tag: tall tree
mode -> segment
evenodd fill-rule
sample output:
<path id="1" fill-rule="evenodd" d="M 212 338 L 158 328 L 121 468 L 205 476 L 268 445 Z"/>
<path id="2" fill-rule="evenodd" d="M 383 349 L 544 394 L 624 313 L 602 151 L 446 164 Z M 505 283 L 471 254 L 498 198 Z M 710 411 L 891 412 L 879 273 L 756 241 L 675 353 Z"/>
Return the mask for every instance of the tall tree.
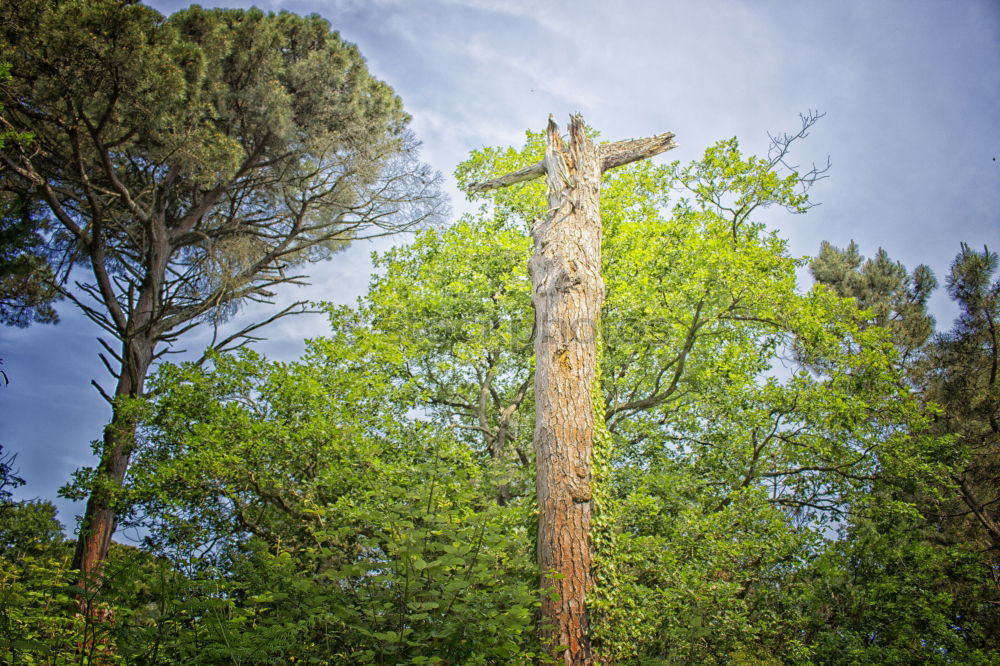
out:
<path id="1" fill-rule="evenodd" d="M 548 195 L 548 215 L 536 221 L 532 233 L 536 249 L 529 263 L 535 314 L 535 419 L 534 438 L 537 501 L 539 506 L 538 563 L 542 573 L 542 587 L 549 590 L 542 598 L 543 630 L 555 656 L 567 664 L 585 666 L 593 663 L 586 601 L 591 585 L 592 458 L 595 435 L 595 394 L 598 390 L 598 358 L 599 316 L 604 296 L 601 260 L 600 188 L 604 171 L 673 149 L 672 132 L 645 139 L 594 146 L 580 115 L 573 115 L 570 122 L 568 144 L 564 144 L 555 122 L 550 115 L 544 161 L 491 181 L 470 186 L 470 190 L 483 191 L 545 175 Z"/>
<path id="2" fill-rule="evenodd" d="M 916 415 L 914 402 L 887 364 L 881 330 L 867 331 L 852 304 L 824 290 L 805 297 L 795 293 L 795 262 L 787 257 L 783 242 L 752 220 L 753 211 L 771 205 L 802 213 L 811 206 L 802 188 L 822 176 L 822 168 L 803 174 L 779 172 L 790 143 L 805 134 L 817 117 L 806 116 L 801 133 L 782 136 L 770 158 L 742 157 L 734 139 L 711 147 L 700 162 L 663 168 L 628 168 L 608 173 L 602 186 L 604 273 L 609 292 L 603 308 L 602 415 L 614 441 L 609 449 L 601 446 L 600 523 L 597 533 L 596 591 L 590 600 L 597 650 L 604 658 L 690 660 L 705 654 L 710 608 L 719 608 L 714 624 L 726 615 L 727 629 L 712 633 L 712 649 L 723 654 L 753 634 L 738 635 L 739 614 L 766 597 L 770 574 L 756 568 L 776 567 L 798 538 L 783 531 L 795 525 L 804 530 L 846 510 L 851 500 L 862 496 L 881 457 L 898 463 L 908 442 L 894 433 Z M 704 572 L 696 565 L 682 567 L 670 550 L 679 533 L 697 529 L 691 518 L 697 514 L 705 532 L 714 532 L 728 519 L 739 525 L 741 546 L 705 558 L 723 571 Z M 538 154 L 536 136 L 534 148 L 519 156 L 512 150 L 486 149 L 460 168 L 460 181 L 487 180 L 501 184 L 530 175 Z M 496 219 L 527 222 L 547 215 L 544 186 L 528 182 L 522 188 L 493 190 L 490 197 Z M 771 370 L 776 351 L 799 345 L 813 358 L 822 358 L 830 373 L 820 377 L 800 366 L 787 381 L 778 381 Z M 656 592 L 679 585 L 703 590 L 696 603 Z M 681 520 L 646 518 L 654 506 L 671 517 L 690 502 Z M 718 600 L 720 583 L 711 575 L 726 576 L 727 604 Z M 775 560 L 752 553 L 769 541 Z M 458 407 L 457 416 L 470 419 L 475 410 Z M 474 404 L 471 394 L 450 404 Z M 688 196 L 670 205 L 674 190 Z"/>
<path id="3" fill-rule="evenodd" d="M 297 266 L 328 257 L 351 240 L 396 232 L 433 216 L 439 201 L 435 178 L 416 159 L 416 143 L 406 129 L 408 118 L 390 87 L 369 75 L 361 56 L 319 17 L 193 7 L 165 19 L 152 9 L 128 0 L 29 0 L 0 8 L 0 58 L 13 63 L 13 79 L 1 85 L 5 130 L 33 132 L 33 144 L 3 154 L 4 189 L 43 203 L 59 228 L 49 238 L 64 267 L 63 276 L 80 280 L 65 294 L 118 344 L 100 340 L 111 358 L 100 356 L 116 379 L 113 391 L 101 391 L 113 407 L 81 529 L 75 563 L 87 576 L 98 571 L 115 528 L 115 493 L 126 473 L 134 444 L 135 418 L 130 399 L 142 396 L 149 367 L 180 335 L 203 323 L 217 324 L 246 300 L 267 301 L 278 284 L 303 284 Z M 301 310 L 299 303 L 215 343 L 216 348 L 242 344 L 250 333 L 279 316 Z"/>
<path id="4" fill-rule="evenodd" d="M 892 260 L 886 250 L 879 248 L 875 256 L 866 259 L 853 241 L 843 250 L 823 241 L 818 254 L 810 261 L 810 271 L 816 282 L 829 286 L 841 297 L 854 298 L 859 308 L 870 313 L 870 325 L 888 328 L 904 363 L 912 363 L 934 332 L 935 320 L 927 311 L 927 300 L 938 284 L 929 266 L 921 264 L 909 274 L 902 263 Z"/>
<path id="5" fill-rule="evenodd" d="M 957 521 L 961 531 L 977 547 L 987 554 L 985 563 L 996 592 L 1000 593 L 1000 449 L 1000 284 L 998 255 L 985 247 L 980 252 L 963 243 L 946 279 L 948 294 L 959 304 L 960 312 L 951 331 L 937 336 L 929 348 L 926 369 L 926 398 L 940 405 L 944 409 L 936 425 L 942 433 L 955 437 L 954 481 L 963 509 L 944 512 Z"/>
<path id="6" fill-rule="evenodd" d="M 930 428 L 940 443 L 933 456 L 931 473 L 916 483 L 898 468 L 882 467 L 875 478 L 870 496 L 887 507 L 902 501 L 916 509 L 908 517 L 892 516 L 886 511 L 852 517 L 843 550 L 872 548 L 862 559 L 870 564 L 882 558 L 898 558 L 908 551 L 921 551 L 920 562 L 954 565 L 954 572 L 938 589 L 924 583 L 922 593 L 954 596 L 955 608 L 945 620 L 963 634 L 966 646 L 984 645 L 981 635 L 995 633 L 998 620 L 995 601 L 1000 585 L 997 569 L 1000 535 L 997 488 L 1000 478 L 1000 451 L 996 426 L 998 405 L 996 378 L 998 363 L 996 327 L 1000 281 L 994 279 L 998 258 L 985 247 L 981 253 L 963 244 L 945 281 L 948 292 L 961 311 L 951 331 L 933 335 L 933 320 L 926 310 L 927 299 L 937 283 L 929 268 L 920 265 L 911 273 L 881 249 L 873 259 L 864 259 L 853 242 L 843 251 L 824 242 L 810 267 L 816 280 L 853 299 L 865 314 L 868 326 L 885 329 L 893 341 L 914 392 L 936 415 Z M 891 547 L 877 544 L 894 522 L 909 522 L 906 540 L 893 537 Z M 863 615 L 843 613 L 855 629 L 840 624 L 845 630 L 865 633 L 873 619 Z M 927 641 L 947 640 L 942 631 L 932 640 L 930 631 L 917 629 Z M 888 568 L 879 565 L 888 578 L 878 583 L 892 589 Z M 852 603 L 863 604 L 864 592 L 854 591 Z M 885 648 L 891 641 L 886 633 L 875 647 Z M 978 562 L 978 576 L 972 566 L 958 566 L 964 562 Z M 844 558 L 852 566 L 863 560 Z M 914 566 L 906 574 L 921 575 Z M 904 593 L 908 605 L 914 593 Z"/>

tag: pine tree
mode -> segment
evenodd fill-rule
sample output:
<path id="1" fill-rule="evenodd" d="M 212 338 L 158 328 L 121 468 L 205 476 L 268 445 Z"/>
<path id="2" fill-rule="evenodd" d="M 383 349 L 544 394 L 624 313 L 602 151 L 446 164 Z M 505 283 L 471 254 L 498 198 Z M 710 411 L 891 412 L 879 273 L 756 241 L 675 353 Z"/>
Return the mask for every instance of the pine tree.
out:
<path id="1" fill-rule="evenodd" d="M 65 294 L 112 339 L 101 341 L 111 359 L 102 357 L 116 381 L 113 390 L 101 392 L 113 406 L 80 535 L 75 564 L 88 576 L 105 560 L 116 521 L 116 493 L 127 471 L 136 433 L 134 399 L 143 397 L 150 365 L 183 333 L 203 323 L 219 323 L 248 300 L 270 302 L 275 285 L 303 282 L 297 266 L 330 256 L 352 240 L 399 231 L 433 214 L 439 200 L 434 177 L 415 159 L 416 149 L 401 102 L 388 85 L 371 77 L 357 48 L 341 39 L 322 18 L 239 10 L 205 10 L 195 5 L 166 19 L 149 7 L 127 0 L 28 0 L 0 5 L 0 59 L 12 63 L 12 79 L 0 84 L 0 100 L 5 106 L 3 130 L 32 133 L 32 143 L 0 154 L 3 188 L 45 207 L 57 228 L 48 239 L 64 270 L 60 277 L 82 280 Z M 264 323 L 299 309 L 299 303 L 218 343 L 237 345 Z"/>

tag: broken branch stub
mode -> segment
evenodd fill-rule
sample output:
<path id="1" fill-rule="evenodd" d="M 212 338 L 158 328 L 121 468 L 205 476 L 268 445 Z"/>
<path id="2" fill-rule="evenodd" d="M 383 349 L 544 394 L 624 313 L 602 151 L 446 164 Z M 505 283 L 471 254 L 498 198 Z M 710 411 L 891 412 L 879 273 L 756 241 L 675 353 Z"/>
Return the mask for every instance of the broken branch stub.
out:
<path id="1" fill-rule="evenodd" d="M 618 141 L 597 146 L 598 155 L 601 163 L 601 174 L 610 169 L 654 156 L 677 147 L 674 141 L 675 133 L 667 132 L 650 137 Z M 546 170 L 544 160 L 491 180 L 470 184 L 467 188 L 469 192 L 482 192 L 528 181 L 545 175 Z"/>

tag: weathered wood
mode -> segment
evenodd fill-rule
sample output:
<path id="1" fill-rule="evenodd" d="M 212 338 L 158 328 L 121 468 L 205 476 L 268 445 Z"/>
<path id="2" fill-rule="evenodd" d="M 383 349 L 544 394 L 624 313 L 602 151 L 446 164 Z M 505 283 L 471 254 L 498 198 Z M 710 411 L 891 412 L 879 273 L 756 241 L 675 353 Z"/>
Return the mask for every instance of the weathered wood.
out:
<path id="1" fill-rule="evenodd" d="M 674 140 L 675 134 L 668 132 L 646 138 L 626 140 L 600 145 L 599 149 L 602 162 L 602 173 L 616 167 L 640 160 L 649 158 L 676 147 Z"/>
<path id="2" fill-rule="evenodd" d="M 600 157 L 602 173 L 619 166 L 651 157 L 676 147 L 673 133 L 669 132 L 646 138 L 627 140 L 598 145 L 597 149 Z M 469 185 L 467 189 L 471 192 L 481 192 L 508 186 L 534 179 L 545 174 L 545 162 L 541 161 L 495 179 Z"/>
<path id="3" fill-rule="evenodd" d="M 475 183 L 468 186 L 468 190 L 472 192 L 480 192 L 512 185 L 534 179 L 545 174 L 545 165 L 544 160 L 505 175 L 501 177 L 480 183 Z"/>
<path id="4" fill-rule="evenodd" d="M 597 358 L 596 331 L 604 290 L 600 269 L 601 229 L 599 220 L 600 160 L 597 150 L 586 134 L 581 116 L 571 117 L 568 147 L 563 145 L 556 123 L 550 119 L 545 159 L 550 216 L 534 225 L 534 254 L 529 262 L 536 322 L 535 422 L 536 488 L 539 510 L 538 561 L 542 574 L 541 586 L 553 592 L 542 597 L 543 638 L 550 647 L 567 646 L 557 657 L 569 665 L 592 664 L 585 599 L 591 586 L 590 526 L 592 509 L 591 464 L 594 428 L 591 390 L 595 380 Z"/>
<path id="5" fill-rule="evenodd" d="M 606 170 L 653 156 L 675 147 L 672 133 L 595 146 L 586 134 L 584 120 L 577 114 L 571 117 L 567 146 L 551 116 L 547 130 L 547 146 L 544 161 L 494 179 L 470 186 L 469 191 L 483 191 L 526 181 L 544 174 L 547 180 L 549 216 L 533 225 L 534 254 L 529 262 L 535 312 L 535 424 L 536 484 L 539 519 L 537 548 L 542 587 L 550 591 L 541 600 L 542 637 L 556 659 L 568 666 L 589 666 L 595 662 L 590 645 L 586 598 L 592 584 L 590 529 L 592 510 L 592 456 L 595 426 L 592 391 L 596 380 L 598 325 L 605 291 L 601 274 L 601 227 L 599 207 L 601 176 Z"/>

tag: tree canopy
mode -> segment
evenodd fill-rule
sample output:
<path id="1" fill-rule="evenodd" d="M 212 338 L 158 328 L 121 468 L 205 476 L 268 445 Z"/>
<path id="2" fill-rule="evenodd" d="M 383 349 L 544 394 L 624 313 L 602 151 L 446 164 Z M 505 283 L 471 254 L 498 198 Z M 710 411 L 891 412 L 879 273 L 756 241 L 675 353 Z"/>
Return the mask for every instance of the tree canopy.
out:
<path id="1" fill-rule="evenodd" d="M 102 481 L 89 500 L 77 563 L 88 574 L 104 559 L 114 528 L 113 492 L 127 472 L 135 425 L 121 401 L 142 396 L 149 366 L 189 330 L 203 323 L 219 324 L 247 300 L 269 302 L 277 285 L 303 283 L 303 263 L 326 258 L 352 240 L 400 231 L 434 218 L 440 204 L 436 178 L 416 158 L 416 142 L 406 128 L 408 119 L 391 87 L 369 75 L 358 49 L 342 40 L 321 17 L 247 10 L 207 10 L 195 6 L 165 18 L 147 6 L 122 0 L 33 0 L 4 6 L 0 15 L 0 60 L 11 63 L 12 78 L 0 84 L 4 131 L 30 133 L 31 143 L 15 142 L 2 152 L 4 200 L 23 202 L 14 212 L 30 223 L 21 236 L 34 243 L 42 232 L 60 284 L 73 279 L 75 287 L 60 290 L 118 344 L 101 340 L 108 354 L 100 356 L 115 380 L 114 390 L 97 389 L 115 405 L 97 473 Z M 236 333 L 212 340 L 216 348 L 242 344 L 261 326 L 304 305 L 298 302 Z"/>
<path id="2" fill-rule="evenodd" d="M 9 5 L 4 15 L 3 58 L 13 63 L 13 78 L 2 84 L 8 128 L 32 133 L 32 143 L 5 152 L 4 189 L 43 201 L 62 230 L 50 239 L 62 255 L 63 272 L 80 263 L 95 274 L 80 287 L 94 302 L 75 297 L 85 312 L 116 337 L 125 336 L 134 301 L 155 282 L 155 321 L 146 335 L 169 342 L 186 323 L 251 297 L 266 297 L 273 285 L 302 278 L 287 273 L 302 262 L 323 257 L 354 238 L 413 226 L 434 212 L 434 178 L 413 159 L 415 147 L 401 103 L 387 85 L 369 76 L 357 48 L 342 41 L 323 18 L 251 11 L 187 9 L 166 19 L 145 6 L 113 0 L 85 3 L 40 1 Z"/>
<path id="3" fill-rule="evenodd" d="M 873 311 L 823 285 L 804 291 L 795 281 L 803 260 L 789 256 L 784 242 L 762 225 L 733 217 L 714 203 L 739 181 L 762 202 L 802 209 L 793 181 L 728 141 L 715 145 L 696 164 L 634 165 L 608 177 L 604 187 L 605 269 L 609 294 L 602 317 L 601 415 L 607 434 L 599 445 L 592 633 L 597 655 L 615 663 L 902 663 L 947 661 L 991 663 L 989 587 L 974 547 L 932 539 L 927 515 L 943 506 L 934 497 L 951 483 L 950 441 L 906 376 L 896 329 L 873 322 Z M 160 599 L 161 620 L 131 609 L 108 632 L 109 642 L 148 652 L 154 626 L 181 661 L 315 659 L 349 663 L 499 663 L 545 658 L 534 624 L 539 592 L 532 545 L 535 526 L 531 438 L 533 414 L 528 225 L 541 205 L 537 187 L 498 193 L 448 229 L 419 232 L 413 243 L 381 254 L 369 291 L 354 307 L 328 306 L 331 334 L 308 342 L 306 356 L 294 363 L 274 363 L 251 351 L 214 356 L 211 365 L 164 365 L 154 379 L 155 397 L 144 409 L 139 451 L 123 497 L 126 523 L 146 529 L 146 549 L 169 575 L 144 593 Z M 459 169 L 460 179 L 532 162 L 541 137 L 530 133 L 524 148 L 480 151 Z M 111 577 L 101 597 L 130 609 L 131 584 Z M 217 619 L 185 626 L 185 612 Z M 140 566 L 123 553 L 116 567 Z"/>

